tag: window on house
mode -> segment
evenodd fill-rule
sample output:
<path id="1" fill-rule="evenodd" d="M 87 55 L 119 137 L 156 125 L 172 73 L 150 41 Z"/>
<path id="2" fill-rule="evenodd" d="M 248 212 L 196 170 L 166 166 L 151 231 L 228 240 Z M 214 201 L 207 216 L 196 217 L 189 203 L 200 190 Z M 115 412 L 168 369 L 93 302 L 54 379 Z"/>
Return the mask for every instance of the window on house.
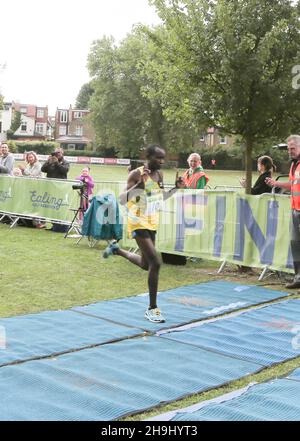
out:
<path id="1" fill-rule="evenodd" d="M 27 122 L 22 122 L 20 127 L 21 131 L 25 131 L 26 133 L 27 129 Z"/>
<path id="2" fill-rule="evenodd" d="M 83 134 L 83 127 L 81 126 L 76 126 L 76 136 L 82 136 Z"/>
<path id="3" fill-rule="evenodd" d="M 0 133 L 2 133 L 2 122 L 0 120 Z"/>
<path id="4" fill-rule="evenodd" d="M 81 118 L 82 116 L 82 112 L 80 112 L 76 111 L 75 113 L 74 111 L 74 119 Z"/>
<path id="5" fill-rule="evenodd" d="M 36 123 L 36 132 L 41 133 L 39 134 L 43 134 L 44 132 L 44 125 L 41 123 Z"/>
<path id="6" fill-rule="evenodd" d="M 226 137 L 221 137 L 220 135 L 220 144 L 227 144 L 227 142 Z"/>
<path id="7" fill-rule="evenodd" d="M 27 112 L 27 107 L 21 107 L 20 110 L 21 113 L 26 114 Z"/>
<path id="8" fill-rule="evenodd" d="M 67 116 L 68 112 L 66 111 L 61 111 L 60 114 L 60 122 L 67 122 L 68 114 Z"/>
<path id="9" fill-rule="evenodd" d="M 37 112 L 37 118 L 44 118 L 44 110 L 42 109 L 38 109 Z"/>
<path id="10" fill-rule="evenodd" d="M 59 135 L 66 135 L 66 126 L 62 125 L 60 125 L 59 128 Z"/>

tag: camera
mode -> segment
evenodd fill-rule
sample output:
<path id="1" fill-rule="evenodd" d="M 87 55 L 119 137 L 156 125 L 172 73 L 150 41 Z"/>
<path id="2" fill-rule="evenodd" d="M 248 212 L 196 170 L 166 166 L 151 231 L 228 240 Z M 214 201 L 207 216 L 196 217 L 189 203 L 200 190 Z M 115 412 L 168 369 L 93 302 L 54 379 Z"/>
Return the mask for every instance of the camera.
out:
<path id="1" fill-rule="evenodd" d="M 81 182 L 81 181 L 77 183 L 73 185 L 72 184 L 72 189 L 75 190 L 79 190 L 83 192 L 86 188 L 87 186 L 86 182 Z"/>
<path id="2" fill-rule="evenodd" d="M 57 156 L 57 153 L 56 152 L 52 152 L 51 155 L 52 157 Z"/>

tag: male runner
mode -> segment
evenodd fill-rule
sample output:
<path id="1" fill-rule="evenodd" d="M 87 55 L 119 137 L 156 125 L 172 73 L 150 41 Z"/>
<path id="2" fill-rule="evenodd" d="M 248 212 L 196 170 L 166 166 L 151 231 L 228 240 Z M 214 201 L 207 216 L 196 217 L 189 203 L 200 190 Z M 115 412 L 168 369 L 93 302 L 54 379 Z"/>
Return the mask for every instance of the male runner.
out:
<path id="1" fill-rule="evenodd" d="M 171 196 L 179 188 L 183 188 L 184 184 L 178 179 L 175 183 L 175 187 L 168 192 L 163 191 L 163 178 L 160 170 L 165 158 L 165 150 L 156 144 L 148 146 L 146 153 L 146 157 L 147 161 L 146 165 L 133 170 L 128 177 L 126 190 L 120 196 L 120 204 L 127 204 L 128 214 L 128 230 L 129 236 L 135 239 L 140 250 L 141 255 L 134 254 L 120 248 L 116 242 L 111 243 L 105 250 L 103 254 L 104 259 L 113 254 L 120 255 L 141 268 L 148 271 L 149 303 L 149 307 L 145 313 L 145 318 L 156 323 L 164 322 L 165 320 L 157 306 L 157 296 L 160 261 L 155 248 L 155 238 L 159 223 L 159 212 L 163 200 Z"/>

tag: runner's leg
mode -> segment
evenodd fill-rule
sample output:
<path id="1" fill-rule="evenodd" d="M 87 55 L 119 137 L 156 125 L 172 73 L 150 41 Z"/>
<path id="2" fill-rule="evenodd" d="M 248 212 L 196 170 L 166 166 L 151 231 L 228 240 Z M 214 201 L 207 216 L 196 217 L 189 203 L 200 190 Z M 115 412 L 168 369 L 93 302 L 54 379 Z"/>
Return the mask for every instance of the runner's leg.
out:
<path id="1" fill-rule="evenodd" d="M 135 239 L 138 245 L 142 255 L 142 259 L 144 259 L 148 266 L 148 276 L 149 298 L 149 305 L 150 309 L 157 308 L 157 298 L 158 282 L 160 266 L 160 261 L 157 254 L 154 244 L 151 238 L 147 238 L 138 236 Z"/>

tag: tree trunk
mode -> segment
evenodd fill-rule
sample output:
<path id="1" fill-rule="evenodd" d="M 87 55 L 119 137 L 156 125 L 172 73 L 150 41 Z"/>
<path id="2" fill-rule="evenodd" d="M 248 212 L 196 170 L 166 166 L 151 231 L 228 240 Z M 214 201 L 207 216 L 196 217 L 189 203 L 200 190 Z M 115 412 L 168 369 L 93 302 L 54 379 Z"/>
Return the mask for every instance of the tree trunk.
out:
<path id="1" fill-rule="evenodd" d="M 251 139 L 246 139 L 245 163 L 246 181 L 246 185 L 245 190 L 246 194 L 251 194 L 252 178 L 252 160 L 253 140 Z"/>

